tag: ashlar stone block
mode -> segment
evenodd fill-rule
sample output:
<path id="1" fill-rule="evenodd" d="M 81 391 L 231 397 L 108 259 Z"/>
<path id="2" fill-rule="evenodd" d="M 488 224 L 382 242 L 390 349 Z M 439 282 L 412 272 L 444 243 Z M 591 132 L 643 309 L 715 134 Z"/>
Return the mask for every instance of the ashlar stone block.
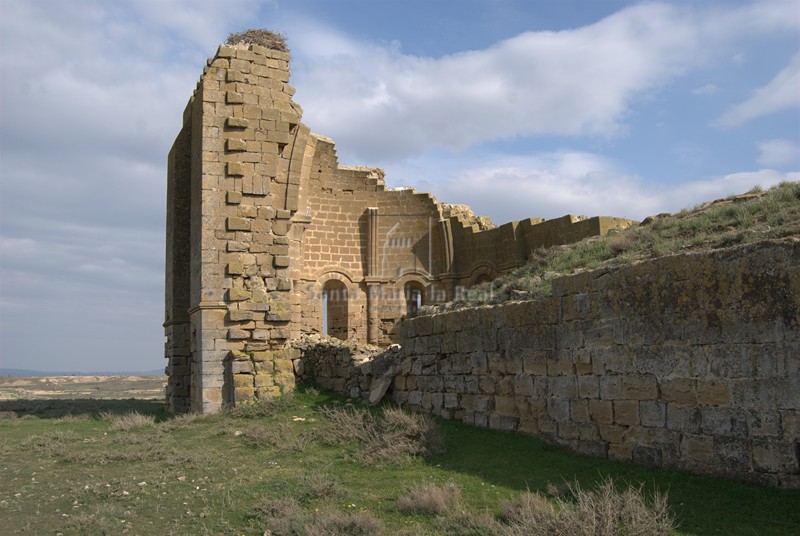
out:
<path id="1" fill-rule="evenodd" d="M 225 126 L 229 128 L 236 129 L 244 129 L 249 127 L 249 122 L 246 118 L 234 117 L 226 118 Z"/>
<path id="2" fill-rule="evenodd" d="M 240 104 L 244 103 L 244 94 L 233 91 L 227 91 L 225 97 L 227 104 Z"/>
<path id="3" fill-rule="evenodd" d="M 245 168 L 243 164 L 239 162 L 228 162 L 226 166 L 226 172 L 228 176 L 240 177 L 245 175 Z"/>
<path id="4" fill-rule="evenodd" d="M 226 203 L 232 205 L 239 205 L 242 201 L 242 193 L 237 191 L 226 191 Z"/>
<path id="5" fill-rule="evenodd" d="M 640 424 L 639 409 L 639 401 L 621 400 L 613 401 L 614 407 L 614 423 L 630 426 Z"/>
<path id="6" fill-rule="evenodd" d="M 247 150 L 247 142 L 244 140 L 236 138 L 230 138 L 226 140 L 226 150 L 230 152 L 239 152 Z"/>
<path id="7" fill-rule="evenodd" d="M 227 290 L 227 299 L 229 302 L 249 300 L 251 297 L 251 291 L 244 289 L 240 289 L 232 288 Z"/>
<path id="8" fill-rule="evenodd" d="M 245 218 L 237 217 L 228 217 L 226 220 L 226 228 L 230 231 L 249 231 L 251 228 L 251 220 Z"/>

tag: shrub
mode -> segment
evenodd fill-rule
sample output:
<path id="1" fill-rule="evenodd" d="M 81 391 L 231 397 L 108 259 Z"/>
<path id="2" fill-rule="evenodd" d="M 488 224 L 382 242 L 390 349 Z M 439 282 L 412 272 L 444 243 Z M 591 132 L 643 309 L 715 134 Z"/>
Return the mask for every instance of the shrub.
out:
<path id="1" fill-rule="evenodd" d="M 177 430 L 181 430 L 187 428 L 191 423 L 207 417 L 199 413 L 182 413 L 158 424 L 158 428 L 160 432 L 168 433 Z"/>
<path id="2" fill-rule="evenodd" d="M 367 511 L 360 511 L 350 514 L 337 511 L 332 509 L 323 511 L 317 514 L 313 522 L 306 526 L 304 534 L 308 536 L 368 536 L 377 535 L 383 532 L 382 521 Z"/>
<path id="3" fill-rule="evenodd" d="M 345 495 L 346 491 L 340 484 L 338 480 L 334 475 L 315 471 L 303 474 L 299 482 L 298 500 L 302 503 L 308 503 L 312 501 L 320 499 L 341 497 Z"/>
<path id="4" fill-rule="evenodd" d="M 445 485 L 429 484 L 424 484 L 412 487 L 407 490 L 407 494 L 399 498 L 396 503 L 398 509 L 403 513 L 433 515 L 442 515 L 446 513 L 460 508 L 461 496 L 460 490 L 454 483 L 449 483 Z"/>
<path id="5" fill-rule="evenodd" d="M 252 517 L 263 523 L 264 527 L 268 529 L 265 533 L 275 536 L 287 536 L 304 534 L 303 528 L 307 521 L 306 514 L 294 498 L 269 498 L 263 500 L 252 510 L 251 517 Z"/>
<path id="6" fill-rule="evenodd" d="M 382 522 L 370 513 L 365 511 L 350 513 L 344 513 L 328 507 L 312 514 L 306 513 L 294 498 L 279 498 L 277 499 L 265 499 L 253 510 L 252 517 L 260 521 L 266 529 L 265 534 L 277 536 L 370 536 L 382 533 Z"/>
<path id="7" fill-rule="evenodd" d="M 405 411 L 399 408 L 386 408 L 378 414 L 362 409 L 335 406 L 328 408 L 322 408 L 321 413 L 330 421 L 331 425 L 322 434 L 321 440 L 333 445 L 343 445 L 355 441 L 363 447 L 354 454 L 355 458 L 367 465 L 390 462 L 403 463 L 413 456 L 434 454 L 441 451 L 441 439 L 438 428 L 433 420 L 427 415 Z"/>
<path id="8" fill-rule="evenodd" d="M 244 439 L 254 446 L 264 448 L 270 448 L 276 450 L 276 452 L 300 452 L 306 449 L 310 442 L 310 439 L 307 434 L 299 433 L 295 433 L 290 425 L 286 423 L 271 423 L 268 425 L 258 423 L 249 426 L 242 431 L 242 435 Z"/>
<path id="9" fill-rule="evenodd" d="M 55 423 L 68 424 L 83 422 L 88 422 L 93 420 L 91 415 L 86 413 L 72 414 L 74 413 L 68 413 L 64 415 L 53 420 Z"/>
<path id="10" fill-rule="evenodd" d="M 549 499 L 537 493 L 524 493 L 514 501 L 503 505 L 504 523 L 500 525 L 500 533 L 511 536 L 667 536 L 674 528 L 674 521 L 667 508 L 666 496 L 655 492 L 649 501 L 645 498 L 641 487 L 628 487 L 618 492 L 613 479 L 607 478 L 594 490 L 588 491 L 581 489 L 577 483 L 570 486 L 570 498 Z"/>
<path id="11" fill-rule="evenodd" d="M 104 412 L 100 414 L 101 419 L 110 421 L 112 430 L 127 431 L 136 428 L 155 425 L 155 417 L 151 415 L 145 415 L 137 412 L 133 412 L 122 414 L 115 414 L 107 412 Z"/>

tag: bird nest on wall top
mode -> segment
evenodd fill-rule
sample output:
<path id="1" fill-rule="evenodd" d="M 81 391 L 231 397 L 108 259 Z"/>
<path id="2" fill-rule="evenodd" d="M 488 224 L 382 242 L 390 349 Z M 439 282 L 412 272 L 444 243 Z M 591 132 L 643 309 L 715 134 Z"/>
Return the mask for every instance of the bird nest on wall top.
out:
<path id="1" fill-rule="evenodd" d="M 244 31 L 230 34 L 225 43 L 229 45 L 252 44 L 262 46 L 266 48 L 283 52 L 289 52 L 286 42 L 286 38 L 283 34 L 277 33 L 264 29 L 250 29 Z"/>

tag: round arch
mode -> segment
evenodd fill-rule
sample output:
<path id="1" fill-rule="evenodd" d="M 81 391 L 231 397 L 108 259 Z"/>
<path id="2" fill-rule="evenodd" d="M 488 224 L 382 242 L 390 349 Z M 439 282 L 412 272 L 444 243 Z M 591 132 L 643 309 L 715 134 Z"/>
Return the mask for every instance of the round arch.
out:
<path id="1" fill-rule="evenodd" d="M 311 322 L 321 334 L 345 340 L 355 335 L 356 327 L 359 323 L 355 317 L 358 309 L 356 304 L 359 299 L 359 290 L 347 273 L 341 270 L 330 270 L 319 275 L 313 287 L 313 291 L 308 297 L 309 305 L 306 312 L 316 317 Z"/>
<path id="2" fill-rule="evenodd" d="M 395 289 L 402 302 L 402 313 L 404 316 L 411 317 L 415 316 L 420 308 L 430 302 L 428 291 L 430 280 L 425 274 L 418 272 L 407 273 L 397 280 L 395 284 Z"/>
<path id="3" fill-rule="evenodd" d="M 468 286 L 470 288 L 480 284 L 492 281 L 498 276 L 494 265 L 488 263 L 484 263 L 474 268 L 467 279 L 469 280 Z"/>

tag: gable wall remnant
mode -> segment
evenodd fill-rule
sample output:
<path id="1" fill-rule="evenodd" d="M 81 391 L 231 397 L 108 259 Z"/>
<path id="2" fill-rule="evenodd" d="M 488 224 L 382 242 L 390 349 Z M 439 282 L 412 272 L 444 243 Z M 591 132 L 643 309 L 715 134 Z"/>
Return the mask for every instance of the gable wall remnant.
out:
<path id="1" fill-rule="evenodd" d="M 170 411 L 209 412 L 285 391 L 294 385 L 290 356 L 283 346 L 303 334 L 327 333 L 384 346 L 398 340 L 400 321 L 413 315 L 419 305 L 450 300 L 465 288 L 523 264 L 535 248 L 571 242 L 631 224 L 628 220 L 609 218 L 580 219 L 570 216 L 549 222 L 532 219 L 484 230 L 466 209 L 442 205 L 432 196 L 409 189 L 386 189 L 382 169 L 340 166 L 333 141 L 313 133 L 302 122 L 302 108 L 292 100 L 294 89 L 289 83 L 289 54 L 258 45 L 222 45 L 206 66 L 183 116 L 183 125 L 168 158 L 166 308 L 167 406 Z"/>

